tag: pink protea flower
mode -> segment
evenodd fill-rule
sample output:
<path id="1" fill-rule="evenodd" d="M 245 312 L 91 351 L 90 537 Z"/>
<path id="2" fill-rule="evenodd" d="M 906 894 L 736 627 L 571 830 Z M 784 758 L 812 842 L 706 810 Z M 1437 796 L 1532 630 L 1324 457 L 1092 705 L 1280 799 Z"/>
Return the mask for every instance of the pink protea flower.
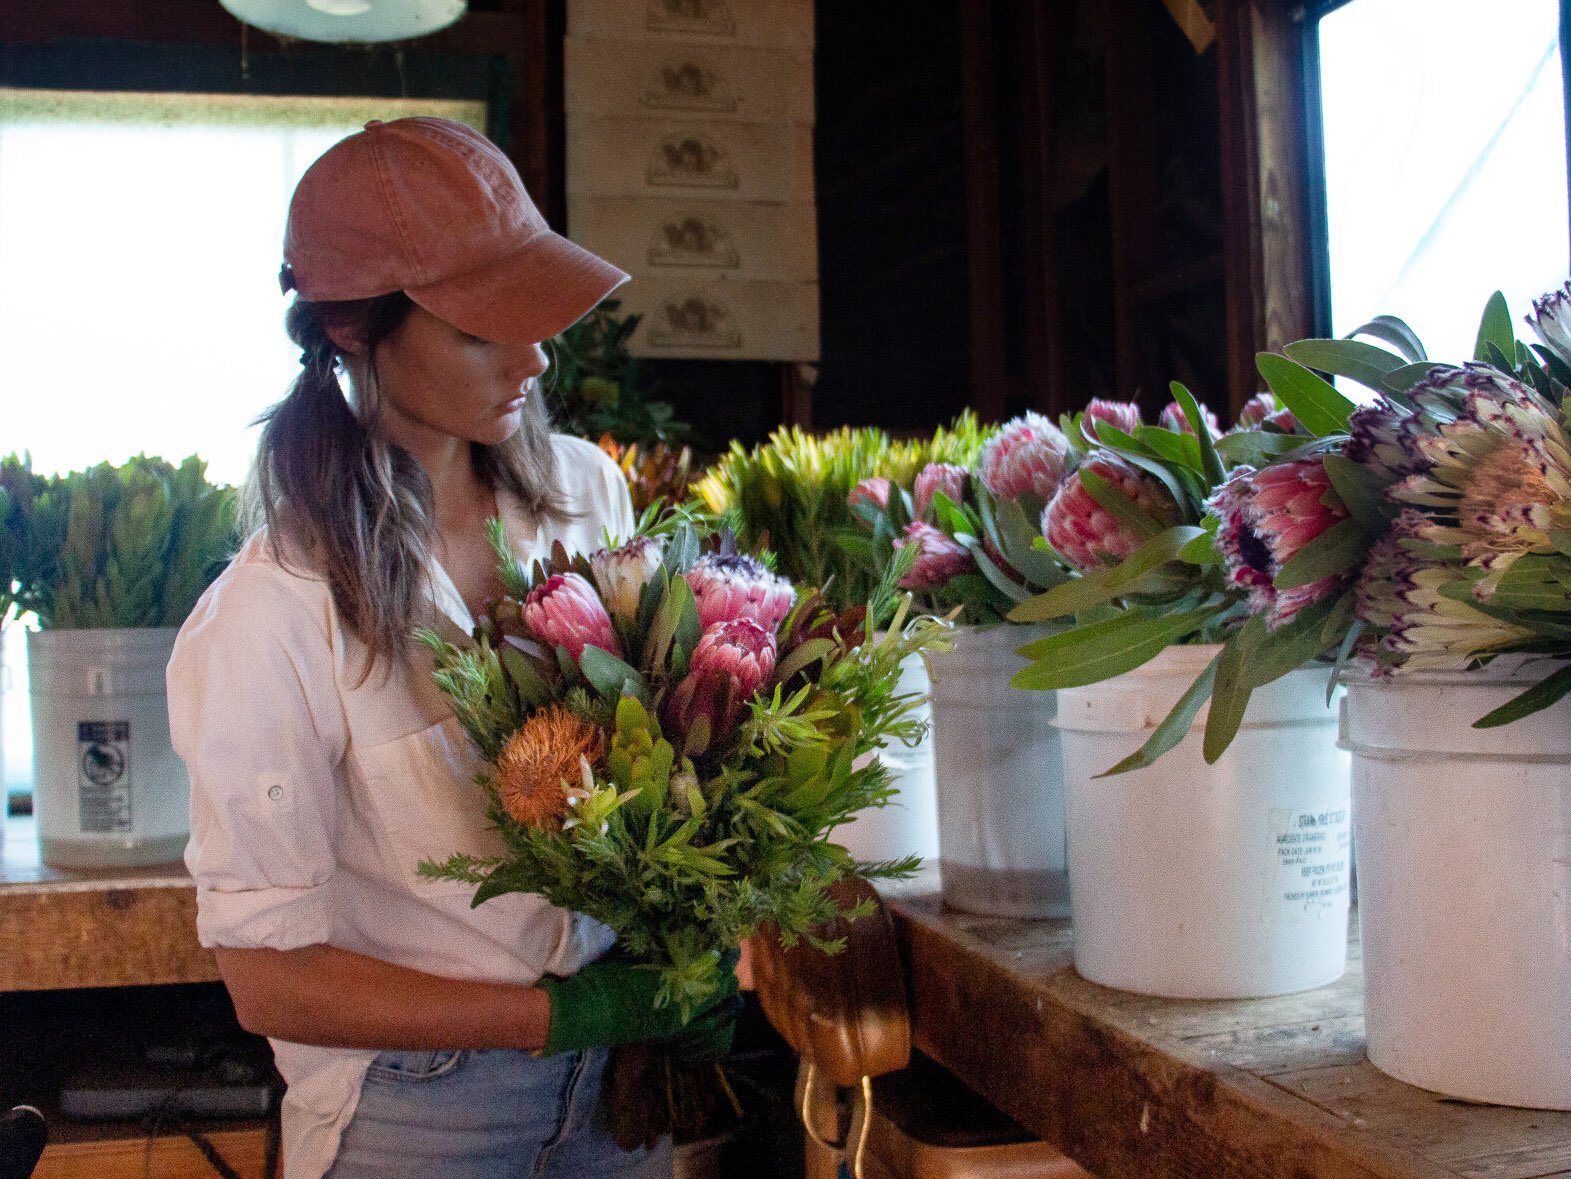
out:
<path id="1" fill-rule="evenodd" d="M 948 499 L 957 504 L 963 502 L 969 481 L 969 473 L 965 467 L 956 464 L 930 463 L 921 470 L 915 478 L 913 488 L 914 511 L 918 519 L 926 518 L 933 502 L 935 492 L 942 492 Z"/>
<path id="2" fill-rule="evenodd" d="M 1069 443 L 1063 432 L 1040 414 L 1028 412 L 1005 424 L 983 444 L 980 455 L 979 470 L 981 481 L 991 495 L 1000 500 L 1014 500 L 1029 494 L 1044 502 L 1052 497 L 1066 474 Z"/>
<path id="3" fill-rule="evenodd" d="M 692 655 L 687 675 L 672 689 L 663 706 L 663 719 L 668 727 L 685 738 L 701 716 L 709 722 L 709 741 L 700 743 L 702 749 L 732 733 L 742 709 L 774 673 L 778 649 L 775 634 L 750 618 L 736 618 L 706 627 Z"/>
<path id="4" fill-rule="evenodd" d="M 663 555 L 661 541 L 650 537 L 639 537 L 617 548 L 596 550 L 588 558 L 596 584 L 610 613 L 617 619 L 629 620 L 636 617 L 642 590 L 660 567 Z"/>
<path id="5" fill-rule="evenodd" d="M 530 632 L 540 640 L 566 649 L 575 661 L 579 659 L 585 646 L 592 645 L 620 657 L 621 652 L 610 616 L 592 585 L 580 575 L 571 572 L 552 576 L 531 590 L 523 605 L 523 622 Z"/>
<path id="6" fill-rule="evenodd" d="M 1042 531 L 1050 547 L 1073 567 L 1084 574 L 1115 565 L 1136 549 L 1144 538 L 1100 505 L 1086 488 L 1078 476 L 1067 478 L 1042 514 Z M 1160 525 L 1170 525 L 1178 521 L 1178 506 L 1160 481 L 1107 450 L 1095 450 L 1078 469 L 1097 474 Z"/>
<path id="7" fill-rule="evenodd" d="M 919 545 L 920 552 L 910 570 L 898 583 L 902 589 L 929 589 L 941 587 L 951 578 L 975 569 L 975 561 L 965 547 L 938 529 L 922 521 L 914 521 L 906 526 L 903 536 L 892 543 L 897 551 L 911 544 Z"/>
<path id="8" fill-rule="evenodd" d="M 1140 408 L 1137 403 L 1094 398 L 1084 409 L 1086 421 L 1084 428 L 1086 434 L 1095 442 L 1095 421 L 1103 421 L 1132 436 L 1142 423 Z"/>
<path id="9" fill-rule="evenodd" d="M 1214 543 L 1224 558 L 1229 584 L 1249 592 L 1251 611 L 1266 614 L 1270 627 L 1282 626 L 1306 606 L 1336 592 L 1346 581 L 1342 574 L 1329 575 L 1306 585 L 1280 590 L 1273 583 L 1283 566 L 1308 543 L 1350 514 L 1332 489 L 1321 458 L 1312 458 L 1255 469 L 1241 466 L 1211 497 L 1207 505 L 1220 521 Z"/>
<path id="10" fill-rule="evenodd" d="M 772 573 L 755 557 L 739 554 L 722 555 L 710 553 L 700 557 L 685 575 L 695 597 L 701 625 L 706 629 L 717 623 L 743 618 L 753 619 L 772 634 L 790 611 L 795 599 L 795 592 L 789 581 Z"/>
<path id="11" fill-rule="evenodd" d="M 1169 403 L 1161 412 L 1159 423 L 1161 427 L 1177 433 L 1195 433 L 1182 407 L 1175 401 Z M 1209 407 L 1201 406 L 1208 430 L 1214 438 L 1222 433 L 1220 425 L 1214 412 Z"/>
<path id="12" fill-rule="evenodd" d="M 891 486 L 889 479 L 882 477 L 869 477 L 858 482 L 847 496 L 848 506 L 854 508 L 860 503 L 868 503 L 882 513 L 887 507 Z"/>
<path id="13" fill-rule="evenodd" d="M 1276 398 L 1270 392 L 1261 392 L 1250 398 L 1244 405 L 1239 414 L 1238 424 L 1243 428 L 1257 427 L 1279 408 Z"/>

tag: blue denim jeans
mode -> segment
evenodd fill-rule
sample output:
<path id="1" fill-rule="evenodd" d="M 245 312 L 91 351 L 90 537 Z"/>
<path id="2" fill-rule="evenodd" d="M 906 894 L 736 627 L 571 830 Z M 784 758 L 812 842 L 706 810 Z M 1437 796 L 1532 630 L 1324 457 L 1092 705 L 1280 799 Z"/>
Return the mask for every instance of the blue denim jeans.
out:
<path id="1" fill-rule="evenodd" d="M 600 1095 L 608 1051 L 597 1049 L 542 1057 L 511 1050 L 381 1053 L 369 1068 L 355 1114 L 345 1130 L 338 1155 L 327 1179 L 376 1179 L 393 1176 L 451 1179 L 610 1179 L 670 1179 L 673 1170 L 669 1137 L 651 1150 L 622 1151 L 611 1136 Z"/>

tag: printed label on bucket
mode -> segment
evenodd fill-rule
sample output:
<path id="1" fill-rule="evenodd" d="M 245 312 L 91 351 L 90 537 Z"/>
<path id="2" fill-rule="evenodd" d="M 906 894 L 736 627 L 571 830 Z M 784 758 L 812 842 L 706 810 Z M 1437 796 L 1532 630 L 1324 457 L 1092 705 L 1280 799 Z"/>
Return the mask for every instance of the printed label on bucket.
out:
<path id="1" fill-rule="evenodd" d="M 132 831 L 130 759 L 130 721 L 78 721 L 78 766 L 79 829 L 85 833 L 123 833 Z"/>
<path id="2" fill-rule="evenodd" d="M 1343 805 L 1316 809 L 1274 809 L 1271 816 L 1276 855 L 1274 872 L 1269 874 L 1266 908 L 1267 919 L 1312 920 L 1346 908 L 1351 860 L 1350 810 Z"/>

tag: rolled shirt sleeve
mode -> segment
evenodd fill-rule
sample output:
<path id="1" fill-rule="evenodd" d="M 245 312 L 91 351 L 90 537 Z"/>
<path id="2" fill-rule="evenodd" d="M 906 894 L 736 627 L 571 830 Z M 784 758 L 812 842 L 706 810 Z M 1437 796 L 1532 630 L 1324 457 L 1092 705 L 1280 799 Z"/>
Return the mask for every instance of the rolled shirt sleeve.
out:
<path id="1" fill-rule="evenodd" d="M 171 736 L 191 778 L 191 836 L 184 859 L 197 885 L 199 939 L 204 946 L 291 949 L 331 940 L 335 839 L 342 818 L 341 768 L 347 744 L 347 729 L 335 673 L 333 622 L 326 585 L 243 553 L 205 595 L 181 630 L 168 671 Z"/>

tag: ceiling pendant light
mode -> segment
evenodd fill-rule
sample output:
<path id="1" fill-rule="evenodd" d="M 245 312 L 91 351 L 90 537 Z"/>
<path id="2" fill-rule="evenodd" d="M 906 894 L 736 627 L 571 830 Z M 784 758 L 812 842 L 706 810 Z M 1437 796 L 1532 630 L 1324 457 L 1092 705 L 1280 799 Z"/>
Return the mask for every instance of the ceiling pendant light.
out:
<path id="1" fill-rule="evenodd" d="M 467 0 L 220 0 L 222 7 L 244 23 L 280 37 L 337 44 L 368 43 L 409 40 L 434 33 L 456 22 L 466 12 Z"/>

